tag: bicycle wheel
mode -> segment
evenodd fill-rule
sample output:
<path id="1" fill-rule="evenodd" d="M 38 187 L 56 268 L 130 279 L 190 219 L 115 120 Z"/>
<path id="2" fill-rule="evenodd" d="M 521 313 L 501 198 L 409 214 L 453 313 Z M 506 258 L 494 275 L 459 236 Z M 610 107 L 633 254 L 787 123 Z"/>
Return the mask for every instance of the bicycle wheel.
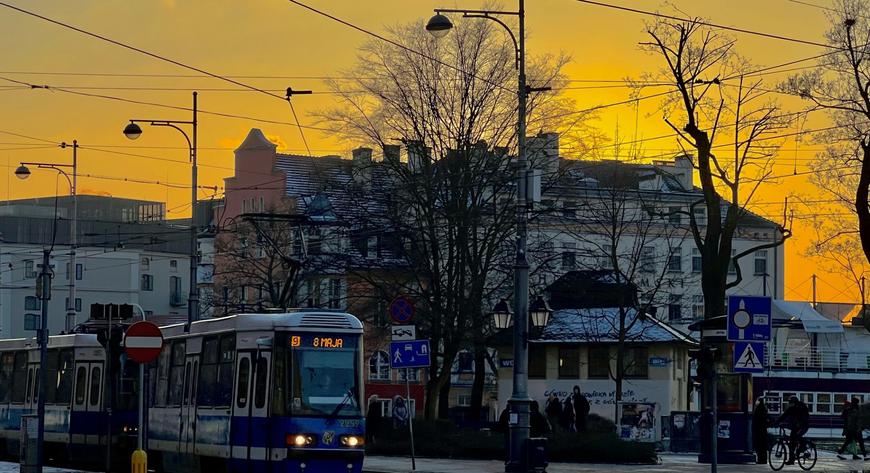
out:
<path id="1" fill-rule="evenodd" d="M 817 459 L 817 451 L 815 445 L 812 441 L 806 440 L 806 444 L 804 449 L 798 457 L 797 462 L 801 469 L 808 471 L 812 469 L 816 463 Z"/>
<path id="2" fill-rule="evenodd" d="M 788 446 L 785 441 L 779 439 L 770 448 L 768 455 L 768 461 L 769 465 L 773 471 L 778 471 L 782 469 L 788 459 L 789 453 Z"/>

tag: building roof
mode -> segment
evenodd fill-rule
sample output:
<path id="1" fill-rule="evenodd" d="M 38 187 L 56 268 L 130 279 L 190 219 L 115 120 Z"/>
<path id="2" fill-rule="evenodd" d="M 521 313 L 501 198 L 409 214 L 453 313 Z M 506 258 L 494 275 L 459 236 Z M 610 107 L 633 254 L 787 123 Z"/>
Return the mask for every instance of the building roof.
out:
<path id="1" fill-rule="evenodd" d="M 539 337 L 533 341 L 539 343 L 618 343 L 620 308 L 610 307 L 608 308 L 566 309 L 554 311 L 549 322 Z M 627 343 L 678 343 L 695 344 L 693 339 L 653 317 L 639 315 L 634 309 L 627 309 L 626 324 L 630 327 L 625 336 Z"/>
<path id="2" fill-rule="evenodd" d="M 773 320 L 774 324 L 786 324 L 799 321 L 803 328 L 808 333 L 844 333 L 844 328 L 840 322 L 828 319 L 816 311 L 809 302 L 797 301 L 789 301 L 773 299 L 772 304 Z"/>

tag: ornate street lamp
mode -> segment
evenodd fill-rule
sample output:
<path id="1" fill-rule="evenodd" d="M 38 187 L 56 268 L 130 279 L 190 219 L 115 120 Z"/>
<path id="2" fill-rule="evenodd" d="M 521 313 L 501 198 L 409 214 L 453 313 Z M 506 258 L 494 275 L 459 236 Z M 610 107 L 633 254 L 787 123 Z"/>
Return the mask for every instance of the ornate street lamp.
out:
<path id="1" fill-rule="evenodd" d="M 513 313 L 509 305 L 505 299 L 501 299 L 494 307 L 492 313 L 494 325 L 496 329 L 502 330 L 511 327 L 513 323 Z"/>

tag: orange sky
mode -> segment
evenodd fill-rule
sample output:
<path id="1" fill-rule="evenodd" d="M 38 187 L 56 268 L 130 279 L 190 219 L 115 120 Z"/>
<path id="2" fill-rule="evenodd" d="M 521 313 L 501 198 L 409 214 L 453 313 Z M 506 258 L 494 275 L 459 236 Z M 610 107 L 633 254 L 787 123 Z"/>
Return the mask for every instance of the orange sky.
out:
<path id="1" fill-rule="evenodd" d="M 239 80 L 281 94 L 286 87 L 327 91 L 322 81 L 304 77 L 338 75 L 353 65 L 356 47 L 369 37 L 282 0 L 169 0 L 133 2 L 46 0 L 34 3 L 16 0 L 13 4 L 216 73 L 234 76 L 280 76 L 289 78 Z M 292 119 L 287 103 L 254 92 L 215 90 L 233 88 L 230 84 L 206 77 L 143 77 L 24 74 L 20 72 L 143 74 L 192 74 L 186 70 L 0 7 L 0 76 L 37 84 L 66 87 L 101 87 L 78 91 L 185 107 L 190 105 L 190 90 L 200 90 L 200 109 L 290 123 Z M 171 129 L 145 127 L 142 138 L 132 143 L 120 133 L 129 118 L 190 119 L 187 112 L 52 91 L 0 88 L 0 130 L 55 141 L 78 139 L 82 145 L 158 158 L 152 159 L 82 149 L 79 154 L 79 174 L 188 184 L 190 177 L 184 139 Z M 566 70 L 572 80 L 620 80 L 655 68 L 654 58 L 638 50 L 637 43 L 645 40 L 642 16 L 564 0 L 528 0 L 526 5 L 529 53 L 565 52 L 574 59 Z M 822 10 L 786 0 L 672 0 L 687 15 L 701 15 L 717 23 L 821 42 L 826 23 Z M 293 152 L 304 152 L 296 127 L 200 114 L 200 184 L 221 186 L 233 166 L 232 150 L 252 127 L 258 127 Z M 481 8 L 479 0 L 309 0 L 308 4 L 381 34 L 388 25 L 427 19 L 435 7 Z M 786 299 L 810 299 L 810 274 L 819 273 L 818 300 L 858 300 L 859 294 L 847 280 L 817 269 L 817 262 L 801 255 L 813 236 L 807 224 L 798 224 L 787 246 Z M 54 173 L 40 170 L 28 181 L 18 181 L 11 173 L 19 161 L 68 161 L 70 151 L 52 148 L 24 149 L 42 142 L 0 133 L 0 166 L 9 166 L 6 179 L 0 179 L 0 199 L 55 194 Z M 189 190 L 81 176 L 80 192 L 167 201 L 170 218 L 189 214 Z M 734 33 L 738 51 L 762 66 L 820 54 L 817 47 Z M 597 126 L 608 134 L 618 126 L 625 133 L 648 137 L 668 133 L 652 101 L 638 111 L 624 106 L 603 111 Z M 815 198 L 820 194 L 801 176 L 783 178 L 764 187 L 753 210 L 779 221 L 785 194 Z M 791 174 L 797 156 L 798 171 L 804 171 L 818 144 L 785 141 L 775 169 L 777 175 Z M 571 90 L 581 108 L 628 99 L 627 88 Z M 302 123 L 312 124 L 310 113 L 334 101 L 328 93 L 294 98 Z M 349 154 L 349 150 L 317 131 L 305 132 L 313 154 Z M 673 139 L 649 142 L 645 150 L 652 155 L 676 149 Z M 663 8 L 660 1 L 624 0 L 619 3 L 647 10 Z M 797 223 L 819 211 L 811 206 L 796 206 Z M 187 91 L 123 90 L 130 87 L 183 88 Z M 785 74 L 768 75 L 764 83 L 772 88 Z M 824 116 L 812 118 L 807 127 L 824 126 Z M 795 110 L 799 103 L 786 100 L 786 110 Z M 66 192 L 65 180 L 58 182 L 59 192 Z M 812 0 L 828 7 L 831 0 Z M 214 194 L 202 189 L 201 198 Z"/>

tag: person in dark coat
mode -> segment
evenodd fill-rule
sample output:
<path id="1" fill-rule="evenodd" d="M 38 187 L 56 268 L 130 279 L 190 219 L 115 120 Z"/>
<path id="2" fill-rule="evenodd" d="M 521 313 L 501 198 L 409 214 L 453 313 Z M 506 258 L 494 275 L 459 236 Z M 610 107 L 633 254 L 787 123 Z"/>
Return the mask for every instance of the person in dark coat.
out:
<path id="1" fill-rule="evenodd" d="M 377 402 L 377 396 L 371 396 L 368 401 L 368 406 L 366 416 L 366 443 L 373 443 L 378 438 L 383 421 L 382 408 L 381 404 Z"/>
<path id="2" fill-rule="evenodd" d="M 578 432 L 584 432 L 586 428 L 587 419 L 590 412 L 590 405 L 588 401 L 582 393 L 579 386 L 576 384 L 573 388 L 572 399 L 575 417 L 575 430 Z"/>
<path id="3" fill-rule="evenodd" d="M 545 406 L 545 415 L 552 428 L 554 433 L 559 425 L 562 412 L 562 404 L 558 397 L 551 393 Z"/>
<path id="4" fill-rule="evenodd" d="M 806 404 L 801 401 L 795 396 L 791 396 L 789 400 L 789 406 L 779 418 L 776 424 L 784 426 L 790 430 L 789 437 L 789 458 L 786 464 L 795 464 L 795 456 L 797 452 L 803 451 L 805 445 L 804 436 L 808 431 L 809 427 L 809 410 Z"/>
<path id="5" fill-rule="evenodd" d="M 844 428 L 843 433 L 845 437 L 844 444 L 837 450 L 838 458 L 845 460 L 846 458 L 843 454 L 850 444 L 854 441 L 858 443 L 861 454 L 866 459 L 866 453 L 862 430 L 860 427 L 859 416 L 859 402 L 858 398 L 852 398 L 851 403 L 845 405 L 841 417 L 844 422 Z M 857 454 L 853 454 L 852 459 L 857 460 L 861 458 Z"/>
<path id="6" fill-rule="evenodd" d="M 753 448 L 756 454 L 758 464 L 766 464 L 768 452 L 768 435 L 767 430 L 769 423 L 768 411 L 764 402 L 763 398 L 758 398 L 753 412 L 752 423 L 752 430 Z"/>
<path id="7" fill-rule="evenodd" d="M 559 425 L 567 432 L 571 432 L 575 431 L 575 414 L 574 405 L 570 396 L 567 396 L 563 402 Z"/>
<path id="8" fill-rule="evenodd" d="M 540 411 L 540 407 L 538 402 L 533 400 L 530 405 L 530 437 L 542 437 L 549 433 L 551 429 L 549 423 Z"/>

